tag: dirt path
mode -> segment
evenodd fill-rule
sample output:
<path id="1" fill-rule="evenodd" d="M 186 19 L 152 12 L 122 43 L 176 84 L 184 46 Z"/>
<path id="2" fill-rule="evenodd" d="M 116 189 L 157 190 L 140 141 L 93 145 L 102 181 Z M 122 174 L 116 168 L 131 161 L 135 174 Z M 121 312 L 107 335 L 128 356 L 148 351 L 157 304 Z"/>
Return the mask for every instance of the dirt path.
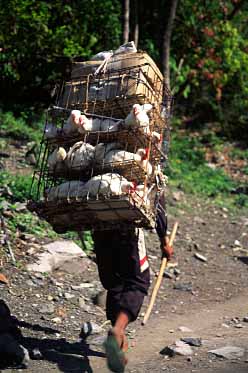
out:
<path id="1" fill-rule="evenodd" d="M 225 360 L 211 359 L 208 354 L 208 350 L 210 350 L 228 345 L 234 345 L 240 347 L 247 347 L 248 338 L 247 331 L 247 327 L 239 328 L 232 326 L 228 328 L 222 325 L 226 320 L 230 320 L 237 317 L 241 319 L 248 313 L 247 306 L 247 292 L 224 303 L 212 304 L 210 308 L 202 307 L 196 310 L 195 308 L 185 310 L 184 314 L 172 317 L 169 315 L 158 317 L 154 317 L 146 326 L 139 329 L 136 340 L 137 345 L 129 352 L 128 357 L 130 362 L 126 371 L 129 372 L 194 372 L 217 372 L 218 368 L 220 372 L 248 372 L 248 354 L 239 365 L 236 361 L 234 368 L 228 367 L 231 364 Z M 169 360 L 165 360 L 162 355 L 158 354 L 162 349 L 181 337 L 200 337 L 203 341 L 203 346 L 195 350 L 195 354 L 190 362 L 184 357 L 174 357 Z M 90 361 L 94 372 L 108 372 L 101 360 L 93 357 Z M 192 329 L 192 332 L 182 332 L 178 330 L 181 325 Z"/>
<path id="2" fill-rule="evenodd" d="M 129 326 L 129 336 L 131 344 L 127 372 L 132 373 L 154 372 L 241 373 L 248 372 L 247 354 L 239 360 L 229 361 L 215 358 L 208 354 L 208 350 L 229 345 L 247 348 L 248 339 L 247 335 L 248 323 L 243 322 L 243 318 L 248 315 L 246 286 L 247 280 L 248 218 L 244 214 L 234 215 L 225 209 L 216 206 L 210 201 L 201 202 L 185 196 L 176 206 L 171 202 L 169 220 L 171 228 L 175 219 L 179 220 L 179 228 L 175 243 L 175 254 L 173 262 L 177 264 L 176 271 L 172 268 L 163 281 L 151 318 L 145 327 L 141 326 L 141 318 Z M 67 268 L 38 278 L 25 271 L 25 264 L 35 261 L 35 254 L 27 254 L 30 247 L 40 244 L 40 238 L 22 237 L 21 249 L 16 247 L 15 251 L 19 266 L 15 268 L 8 263 L 1 269 L 9 279 L 11 284 L 10 290 L 4 285 L 0 285 L 0 296 L 9 306 L 13 315 L 20 321 L 24 322 L 21 329 L 24 337 L 23 344 L 30 349 L 37 347 L 43 352 L 43 360 L 31 360 L 27 371 L 32 373 L 85 372 L 107 373 L 101 348 L 89 342 L 88 346 L 78 342 L 82 321 L 92 321 L 102 324 L 105 320 L 104 311 L 92 304 L 93 296 L 101 290 L 95 264 L 91 261 L 83 268 L 74 263 L 71 272 Z M 182 336 L 187 337 L 200 337 L 203 341 L 203 346 L 194 349 L 194 354 L 189 362 L 187 357 L 176 356 L 168 360 L 158 352 Z M 158 242 L 155 234 L 146 234 L 146 238 L 150 263 L 153 275 L 158 271 L 160 263 Z M 79 291 L 71 289 L 73 285 L 88 281 L 92 283 L 93 287 Z M 53 311 L 48 314 L 40 312 L 44 305 L 52 305 Z M 84 297 L 87 307 L 78 307 L 78 297 Z M 177 329 L 181 326 L 189 327 L 193 332 L 183 333 Z M 202 262 L 195 257 L 196 252 L 206 257 L 206 262 Z M 65 299 L 65 293 L 72 294 L 72 298 Z M 57 324 L 53 321 L 57 316 L 61 321 Z M 4 373 L 15 372 L 10 369 L 4 369 Z M 146 310 L 147 298 L 141 312 Z"/>

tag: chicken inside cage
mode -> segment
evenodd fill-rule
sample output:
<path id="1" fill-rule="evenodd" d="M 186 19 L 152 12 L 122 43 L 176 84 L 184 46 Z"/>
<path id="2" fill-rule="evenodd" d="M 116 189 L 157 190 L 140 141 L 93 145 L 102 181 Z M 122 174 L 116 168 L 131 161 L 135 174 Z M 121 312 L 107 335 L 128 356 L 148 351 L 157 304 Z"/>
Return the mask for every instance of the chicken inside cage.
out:
<path id="1" fill-rule="evenodd" d="M 159 164 L 162 158 L 167 159 L 162 147 L 167 140 L 169 104 L 164 111 L 165 102 L 171 101 L 164 87 L 162 76 L 153 61 L 146 56 L 131 49 L 129 53 L 110 53 L 105 59 L 76 64 L 70 81 L 64 82 L 60 90 L 56 106 L 49 108 L 42 141 L 38 169 L 38 185 L 36 197 L 32 205 L 39 215 L 51 223 L 55 230 L 59 231 L 89 229 L 101 226 L 107 227 L 117 224 L 130 224 L 141 227 L 153 228 L 155 221 L 155 202 L 160 190 L 166 183 Z"/>

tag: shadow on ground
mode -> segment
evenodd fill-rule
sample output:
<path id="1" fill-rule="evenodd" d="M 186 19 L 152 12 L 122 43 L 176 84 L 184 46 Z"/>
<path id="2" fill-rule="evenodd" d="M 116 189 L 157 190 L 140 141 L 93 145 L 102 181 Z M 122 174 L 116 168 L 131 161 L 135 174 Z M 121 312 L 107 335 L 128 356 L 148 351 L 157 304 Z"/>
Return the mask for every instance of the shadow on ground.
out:
<path id="1" fill-rule="evenodd" d="M 102 352 L 94 351 L 84 342 L 79 342 L 71 343 L 66 341 L 66 339 L 40 339 L 28 337 L 21 341 L 22 345 L 30 351 L 37 349 L 41 352 L 43 359 L 53 363 L 56 363 L 59 370 L 63 372 L 75 372 L 82 373 L 86 372 L 89 373 L 93 372 L 92 368 L 90 367 L 89 356 L 102 357 L 106 356 Z"/>
<path id="2" fill-rule="evenodd" d="M 24 321 L 20 321 L 15 317 L 11 316 L 10 310 L 4 301 L 1 300 L 1 312 L 0 336 L 3 338 L 10 336 L 11 340 L 15 342 L 15 349 L 12 349 L 11 353 L 14 357 L 20 345 L 24 347 L 28 350 L 32 360 L 40 360 L 40 359 L 57 364 L 58 369 L 62 372 L 90 373 L 94 371 L 90 368 L 89 356 L 104 357 L 104 353 L 92 350 L 83 338 L 81 341 L 72 343 L 67 341 L 65 338 L 55 339 L 50 337 L 60 331 L 52 328 L 40 326 L 39 324 L 32 324 Z M 48 338 L 28 337 L 24 337 L 20 331 L 19 327 L 25 328 L 34 331 L 41 331 L 48 335 Z M 7 369 L 11 367 L 16 367 L 14 359 L 12 363 L 12 361 L 0 359 L 0 369 Z M 44 371 L 46 370 L 44 366 Z"/>

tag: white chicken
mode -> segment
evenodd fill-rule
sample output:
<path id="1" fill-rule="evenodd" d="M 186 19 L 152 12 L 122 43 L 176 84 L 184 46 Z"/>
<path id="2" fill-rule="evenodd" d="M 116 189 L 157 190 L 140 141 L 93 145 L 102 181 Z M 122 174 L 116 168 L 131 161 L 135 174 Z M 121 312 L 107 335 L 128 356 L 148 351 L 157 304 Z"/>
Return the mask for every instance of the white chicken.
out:
<path id="1" fill-rule="evenodd" d="M 145 133 L 149 133 L 150 132 L 149 127 L 149 118 L 147 114 L 152 108 L 152 104 L 146 104 L 142 105 L 138 104 L 134 104 L 132 109 L 125 119 L 125 124 L 126 126 L 135 127 L 142 127 Z"/>
<path id="2" fill-rule="evenodd" d="M 113 150 L 107 153 L 105 157 L 104 158 L 104 163 L 120 163 L 122 162 L 136 160 L 134 161 L 140 162 L 141 160 L 141 156 L 137 154 L 129 152 L 124 150 L 119 150 L 119 149 L 117 150 Z"/>
<path id="3" fill-rule="evenodd" d="M 88 167 L 91 163 L 94 158 L 94 155 L 95 147 L 88 143 L 86 143 L 82 141 L 75 143 L 70 149 L 67 155 L 66 161 L 65 161 L 68 168 L 70 169 L 77 170 L 81 170 Z"/>
<path id="4" fill-rule="evenodd" d="M 106 144 L 104 143 L 100 143 L 96 145 L 95 148 L 94 158 L 97 163 L 102 163 L 103 160 L 110 151 L 114 149 L 118 149 L 120 148 L 120 144 L 118 143 L 110 143 Z"/>
<path id="5" fill-rule="evenodd" d="M 147 149 L 138 149 L 137 154 L 138 155 L 140 156 L 140 160 L 139 162 L 140 166 L 144 169 L 147 175 L 150 176 L 152 174 L 153 170 L 152 164 L 151 164 L 147 158 L 148 154 L 147 153 Z"/>
<path id="6" fill-rule="evenodd" d="M 162 139 L 162 135 L 159 133 L 155 131 L 152 131 L 150 134 L 151 138 L 152 136 L 152 141 L 153 139 L 155 143 L 160 143 Z"/>
<path id="7" fill-rule="evenodd" d="M 96 118 L 88 117 L 82 113 L 78 110 L 72 110 L 70 115 L 63 127 L 64 133 L 68 135 L 77 132 L 84 134 L 86 132 L 105 131 L 109 132 L 118 131 L 120 127 L 120 121 L 115 121 L 110 118 L 103 119 L 95 117 Z"/>
<path id="8" fill-rule="evenodd" d="M 61 184 L 55 187 L 46 190 L 46 197 L 48 201 L 61 200 L 69 198 L 84 198 L 88 195 L 91 197 L 95 197 L 98 195 L 106 196 L 109 195 L 115 196 L 129 193 L 134 187 L 134 184 L 118 174 L 112 173 L 107 173 L 109 174 L 98 175 L 92 178 L 85 183 L 81 181 L 69 181 Z"/>
<path id="9" fill-rule="evenodd" d="M 119 128 L 119 122 L 109 119 L 91 118 L 87 118 L 84 114 L 82 120 L 79 130 L 80 132 L 82 131 L 86 132 L 87 131 L 95 132 L 93 131 L 106 131 L 110 132 L 117 131 Z"/>
<path id="10" fill-rule="evenodd" d="M 82 126 L 84 115 L 83 116 L 79 110 L 72 110 L 69 117 L 65 123 L 63 127 L 63 130 L 66 135 L 71 134 L 80 130 Z"/>
<path id="11" fill-rule="evenodd" d="M 105 196 L 109 194 L 110 195 L 119 195 L 128 193 L 134 186 L 132 182 L 130 182 L 122 176 L 118 174 L 112 173 L 106 173 L 108 174 L 98 175 L 96 176 L 91 179 L 84 185 L 84 189 L 88 190 L 90 196 L 102 195 Z"/>
<path id="12" fill-rule="evenodd" d="M 60 200 L 70 198 L 74 199 L 72 198 L 82 197 L 86 195 L 86 192 L 84 188 L 85 183 L 81 181 L 68 181 L 55 187 L 46 190 L 46 197 L 48 201 Z"/>
<path id="13" fill-rule="evenodd" d="M 56 171 L 63 169 L 65 166 L 64 162 L 67 156 L 67 154 L 64 148 L 62 147 L 58 147 L 60 148 L 56 148 L 49 156 L 47 162 L 48 169 L 51 171 L 52 170 L 58 170 Z"/>

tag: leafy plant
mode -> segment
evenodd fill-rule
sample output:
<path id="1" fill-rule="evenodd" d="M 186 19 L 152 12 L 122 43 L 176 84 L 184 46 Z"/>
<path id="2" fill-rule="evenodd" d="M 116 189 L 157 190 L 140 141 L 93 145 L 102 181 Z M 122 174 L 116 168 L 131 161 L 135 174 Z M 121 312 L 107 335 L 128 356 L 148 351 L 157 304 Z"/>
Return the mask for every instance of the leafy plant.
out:
<path id="1" fill-rule="evenodd" d="M 4 112 L 0 110 L 0 134 L 1 134 L 7 137 L 11 137 L 15 139 L 33 141 L 39 142 L 42 136 L 43 130 L 42 132 L 43 124 L 41 121 L 33 123 L 34 122 L 27 122 L 27 115 L 24 113 L 20 116 L 17 119 L 12 112 Z"/>
<path id="2" fill-rule="evenodd" d="M 182 189 L 188 193 L 199 194 L 210 197 L 216 197 L 219 195 L 228 195 L 235 187 L 235 182 L 220 169 L 212 169 L 207 165 L 201 143 L 197 138 L 189 136 L 189 133 L 183 136 L 177 135 L 172 137 L 169 159 L 170 159 L 169 166 L 165 171 L 168 175 L 173 185 Z"/>
<path id="3" fill-rule="evenodd" d="M 30 193 L 32 181 L 32 176 L 28 175 L 23 176 L 21 175 L 12 175 L 6 172 L 1 171 L 3 172 L 0 172 L 0 185 L 3 186 L 7 186 L 10 190 L 11 191 L 13 196 L 7 196 L 7 198 L 11 199 L 11 197 L 13 201 L 24 202 L 30 197 Z"/>

